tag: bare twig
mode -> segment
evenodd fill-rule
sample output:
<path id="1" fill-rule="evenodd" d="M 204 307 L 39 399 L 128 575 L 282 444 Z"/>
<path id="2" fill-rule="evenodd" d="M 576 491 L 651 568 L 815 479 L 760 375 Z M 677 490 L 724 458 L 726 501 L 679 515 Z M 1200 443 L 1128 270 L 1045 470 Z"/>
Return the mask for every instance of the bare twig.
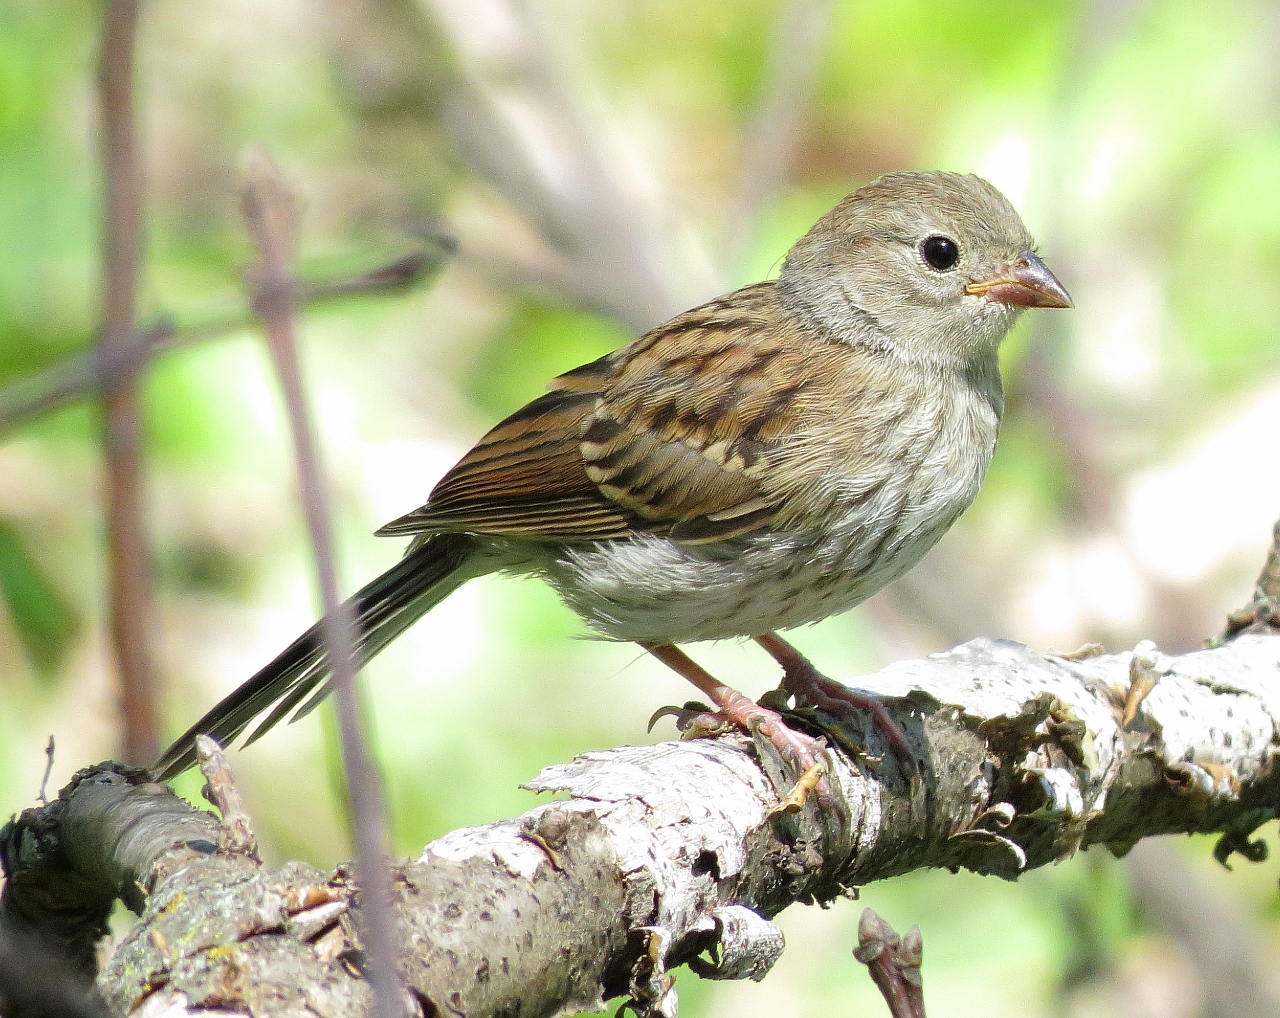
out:
<path id="1" fill-rule="evenodd" d="M 869 907 L 862 912 L 858 930 L 859 944 L 853 953 L 856 959 L 867 965 L 869 973 L 885 1000 L 892 1018 L 925 1018 L 920 967 L 922 959 L 922 937 L 918 926 L 914 926 L 901 938 L 886 921 Z"/>
<path id="2" fill-rule="evenodd" d="M 241 796 L 235 785 L 230 765 L 220 745 L 208 735 L 200 734 L 195 737 L 196 752 L 201 771 L 207 782 L 201 794 L 221 812 L 223 824 L 223 836 L 219 841 L 223 851 L 248 856 L 259 861 L 257 841 Z"/>
<path id="3" fill-rule="evenodd" d="M 355 675 L 353 620 L 339 598 L 331 535 L 331 509 L 301 378 L 293 328 L 296 288 L 292 275 L 296 240 L 296 220 L 292 198 L 269 155 L 257 152 L 251 162 L 244 199 L 244 220 L 260 256 L 252 277 L 256 287 L 253 302 L 262 319 L 285 398 L 293 434 L 302 501 L 313 548 L 324 613 L 323 635 L 332 675 L 357 853 L 357 869 L 363 890 L 363 934 L 368 950 L 376 1014 L 390 1018 L 404 1013 L 395 968 L 393 915 L 390 904 L 389 848 L 381 786 L 366 747 Z"/>
<path id="4" fill-rule="evenodd" d="M 134 764 L 152 760 L 158 751 L 154 664 L 151 646 L 152 600 L 149 573 L 149 555 L 144 535 L 145 520 L 140 442 L 139 391 L 132 372 L 107 390 L 105 401 L 105 437 L 110 635 L 119 674 L 124 758 Z M 133 81 L 139 0 L 110 0 L 105 6 L 99 68 L 99 84 L 105 188 L 103 327 L 100 342 L 104 351 L 117 351 L 135 345 L 134 317 L 141 242 L 141 178 L 136 142 Z"/>
<path id="5" fill-rule="evenodd" d="M 232 334 L 248 328 L 258 320 L 255 314 L 239 310 L 217 315 L 208 320 L 183 324 L 165 318 L 138 330 L 134 342 L 120 348 L 106 349 L 98 345 L 82 354 L 68 358 L 46 370 L 12 384 L 0 392 L 0 436 L 89 394 L 111 387 L 132 376 L 156 355 Z M 364 273 L 298 283 L 297 306 L 309 308 L 346 297 L 401 293 L 417 285 L 452 253 L 455 245 L 449 237 L 437 237 L 434 249 L 414 252 Z"/>
<path id="6" fill-rule="evenodd" d="M 772 34 L 775 42 L 769 54 L 761 96 L 746 130 L 741 153 L 741 184 L 727 224 L 727 264 L 736 265 L 744 256 L 763 207 L 786 182 L 793 168 L 812 97 L 819 76 L 830 19 L 830 0 L 787 0 Z"/>
<path id="7" fill-rule="evenodd" d="M 47 789 L 49 778 L 51 774 L 54 762 L 55 754 L 55 741 L 54 736 L 50 734 L 45 750 L 46 758 L 46 764 L 38 795 L 39 800 L 43 803 L 47 803 Z"/>

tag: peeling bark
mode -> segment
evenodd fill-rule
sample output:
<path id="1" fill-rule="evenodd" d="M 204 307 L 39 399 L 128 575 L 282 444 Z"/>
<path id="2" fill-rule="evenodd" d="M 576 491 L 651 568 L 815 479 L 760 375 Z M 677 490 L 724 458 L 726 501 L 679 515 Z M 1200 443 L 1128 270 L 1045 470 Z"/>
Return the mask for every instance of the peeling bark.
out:
<path id="1" fill-rule="evenodd" d="M 834 742 L 831 777 L 838 808 L 780 812 L 780 795 L 792 785 L 767 747 L 739 736 L 609 750 L 545 769 L 529 788 L 570 793 L 514 819 L 449 833 L 395 869 L 395 904 L 404 932 L 398 971 L 420 1015 L 554 1015 L 629 995 L 639 1013 L 675 1014 L 671 970 L 684 963 L 708 978 L 763 978 L 783 947 L 771 917 L 795 901 L 828 901 L 858 885 L 928 866 L 963 867 L 1008 878 L 1100 842 L 1121 853 L 1142 837 L 1180 831 L 1222 831 L 1219 853 L 1250 852 L 1249 832 L 1276 814 L 1280 785 L 1274 762 L 1280 713 L 1280 637 L 1247 634 L 1223 646 L 1173 658 L 1153 650 L 1072 660 L 983 639 L 926 659 L 898 663 L 860 681 L 885 697 L 907 735 L 920 775 L 906 781 L 889 755 L 877 761 L 860 733 L 842 732 L 808 712 Z M 82 780 L 44 810 L 28 810 L 0 839 L 9 879 L 6 900 L 44 871 L 37 830 L 60 829 L 59 859 L 72 870 L 115 874 L 102 884 L 134 895 L 144 914 L 99 975 L 98 986 L 115 1015 L 178 1015 L 200 1008 L 266 1015 L 363 1013 L 370 999 L 354 920 L 360 895 L 345 866 L 328 876 L 294 863 L 270 872 L 222 838 L 213 815 L 194 811 L 128 773 Z M 106 817 L 95 827 L 69 822 L 81 814 Z M 1148 692 L 1136 703 L 1128 692 L 1135 677 Z M 126 864 L 115 845 L 134 846 Z M 1127 700 L 1135 717 L 1122 725 Z"/>

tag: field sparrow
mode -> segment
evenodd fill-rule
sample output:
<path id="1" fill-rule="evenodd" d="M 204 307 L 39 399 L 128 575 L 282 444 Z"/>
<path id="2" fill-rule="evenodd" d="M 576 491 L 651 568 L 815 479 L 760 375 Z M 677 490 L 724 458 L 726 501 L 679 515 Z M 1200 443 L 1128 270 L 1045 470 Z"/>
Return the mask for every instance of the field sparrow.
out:
<path id="1" fill-rule="evenodd" d="M 1072 306 L 1068 294 L 1039 258 L 1018 213 L 997 189 L 978 177 L 933 171 L 884 175 L 846 197 L 792 247 L 777 279 L 749 285 L 673 318 L 623 348 L 554 379 L 549 391 L 498 424 L 436 485 L 425 505 L 383 527 L 380 534 L 412 537 L 405 558 L 354 596 L 359 658 L 365 661 L 467 580 L 496 571 L 540 575 L 603 638 L 638 643 L 695 684 L 729 723 L 760 731 L 797 767 L 812 766 L 821 745 L 703 671 L 676 644 L 751 636 L 784 666 L 783 690 L 837 714 L 868 707 L 905 770 L 912 767 L 901 734 L 877 700 L 825 679 L 775 632 L 848 610 L 912 567 L 972 502 L 993 454 L 1003 401 L 996 351 L 1022 309 Z M 226 743 L 258 720 L 250 742 L 292 711 L 305 715 L 330 691 L 318 624 L 198 721 L 157 763 L 158 776 L 171 777 L 194 762 L 193 735 L 203 731 Z"/>

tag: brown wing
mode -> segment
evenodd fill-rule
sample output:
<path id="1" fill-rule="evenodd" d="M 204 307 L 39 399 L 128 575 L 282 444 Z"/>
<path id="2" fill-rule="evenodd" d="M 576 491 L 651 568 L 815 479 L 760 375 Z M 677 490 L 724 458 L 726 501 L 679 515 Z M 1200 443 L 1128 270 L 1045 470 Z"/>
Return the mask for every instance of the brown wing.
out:
<path id="1" fill-rule="evenodd" d="M 631 534 L 633 517 L 608 500 L 587 477 L 579 448 L 584 422 L 599 399 L 595 393 L 553 391 L 531 402 L 491 430 L 435 487 L 427 504 L 379 529 L 379 536 L 449 531 L 518 536 L 533 539 L 603 539 Z"/>
<path id="2" fill-rule="evenodd" d="M 822 345 L 787 328 L 771 282 L 744 289 L 673 319 L 617 352 L 556 379 L 553 390 L 499 424 L 441 480 L 425 506 L 381 529 L 380 534 L 405 534 L 439 530 L 511 535 L 528 539 L 593 540 L 654 531 L 691 544 L 720 540 L 752 531 L 772 521 L 784 499 L 767 480 L 774 455 L 793 434 L 808 360 Z"/>

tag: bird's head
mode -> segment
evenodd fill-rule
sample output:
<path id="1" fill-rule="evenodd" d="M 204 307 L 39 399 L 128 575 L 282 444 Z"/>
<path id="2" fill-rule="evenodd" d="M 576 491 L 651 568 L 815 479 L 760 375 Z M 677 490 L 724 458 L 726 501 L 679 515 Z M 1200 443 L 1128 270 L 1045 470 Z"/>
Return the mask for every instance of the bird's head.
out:
<path id="1" fill-rule="evenodd" d="M 1033 241 L 1016 210 L 994 186 L 977 176 L 940 172 L 889 173 L 855 191 L 824 215 L 788 254 L 779 280 L 785 300 L 840 341 L 884 346 L 910 359 L 963 365 L 993 355 L 1019 313 L 1027 307 L 1067 308 L 1073 304 L 1065 289 L 1035 253 Z"/>

